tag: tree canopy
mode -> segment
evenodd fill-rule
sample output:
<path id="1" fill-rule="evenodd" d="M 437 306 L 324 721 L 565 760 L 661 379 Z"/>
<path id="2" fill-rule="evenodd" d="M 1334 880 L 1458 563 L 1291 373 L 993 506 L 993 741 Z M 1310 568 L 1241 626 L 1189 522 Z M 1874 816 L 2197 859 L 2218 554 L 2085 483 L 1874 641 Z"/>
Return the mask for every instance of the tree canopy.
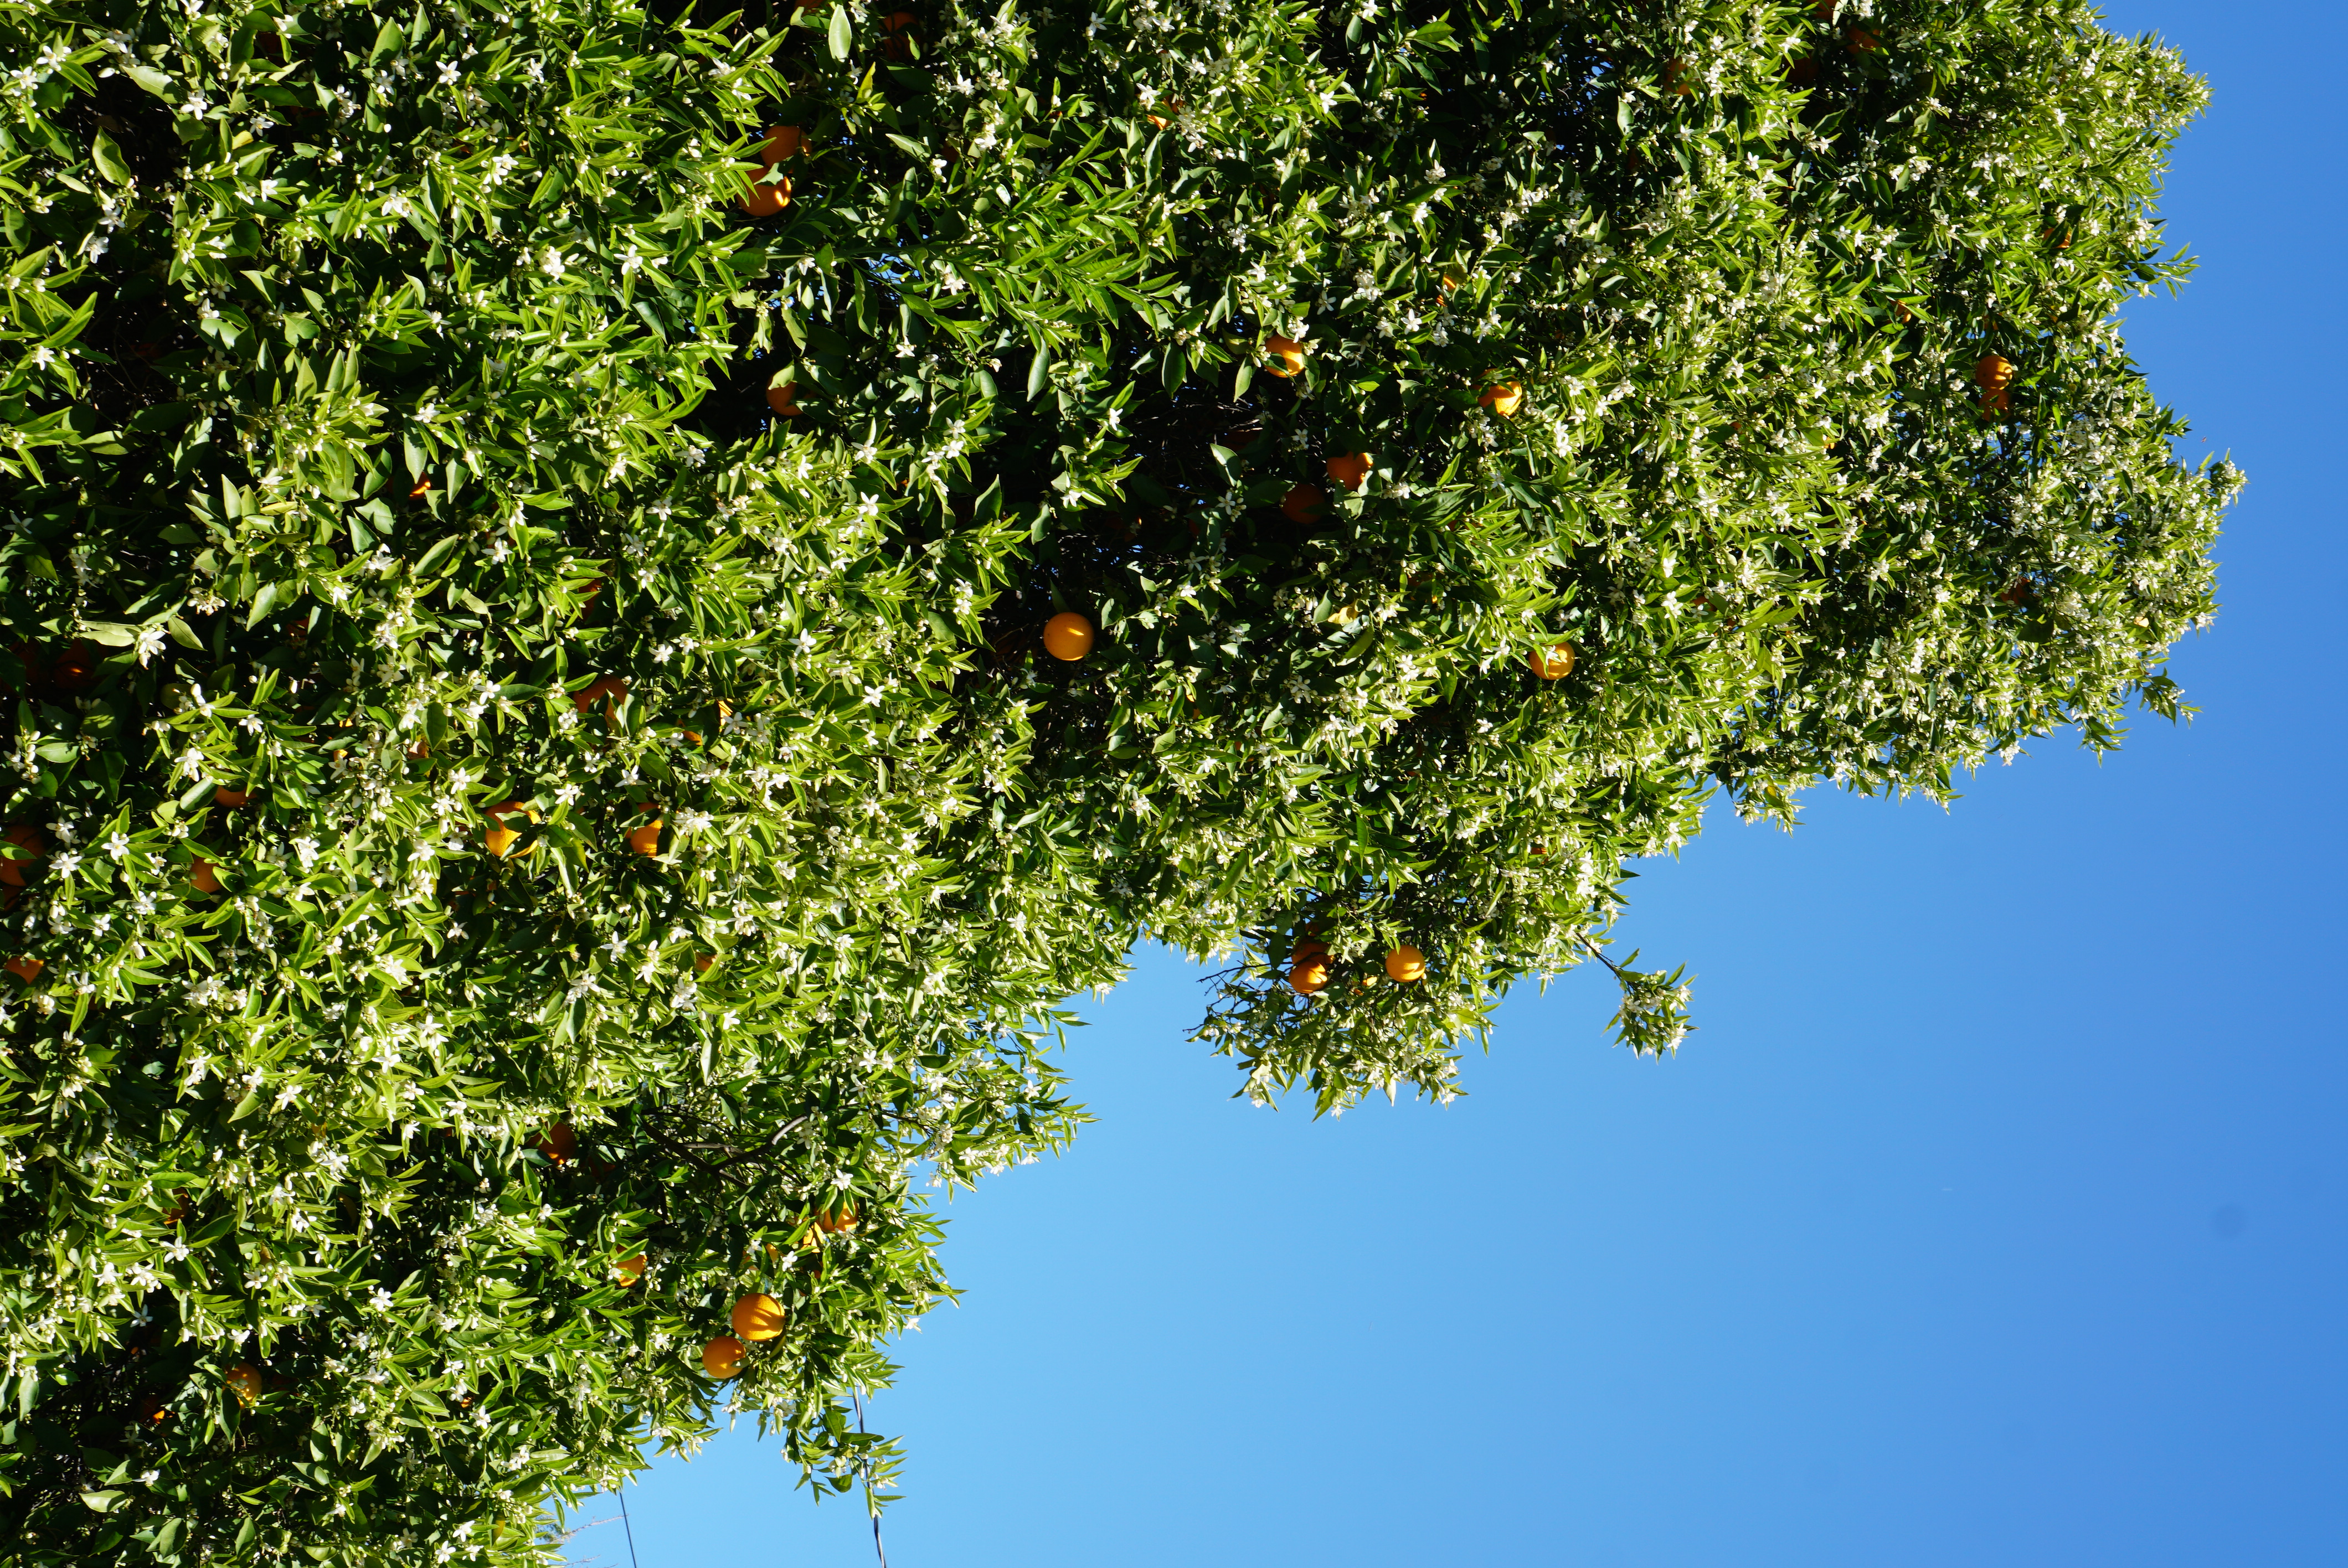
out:
<path id="1" fill-rule="evenodd" d="M 2109 747 L 2132 704 L 2178 713 L 2165 651 L 2212 611 L 2209 545 L 2238 472 L 2184 463 L 2119 334 L 2118 303 L 2183 276 L 2153 214 L 2168 147 L 2203 94 L 2171 51 L 2113 36 L 2075 0 L 1492 0 L 813 8 L 450 0 L 0 0 L 0 681 L 7 689 L 0 1085 L 0 1564 L 544 1562 L 543 1512 L 633 1473 L 645 1441 L 690 1450 L 729 1410 L 767 1423 L 819 1490 L 885 1490 L 897 1457 L 849 1399 L 886 1380 L 888 1339 L 948 1295 L 929 1193 L 1061 1147 L 1082 1121 L 1048 1052 L 1074 993 L 1116 983 L 1138 941 L 1227 959 L 1198 1030 L 1258 1102 L 1457 1093 L 1459 1054 L 1513 982 L 1602 962 L 1622 982 L 1621 1041 L 1663 1053 L 1684 1032 L 1683 980 L 1611 952 L 1629 862 L 1683 844 L 1712 797 L 1787 825 L 1812 784 L 1950 799 L 1958 774 L 2065 726 Z"/>

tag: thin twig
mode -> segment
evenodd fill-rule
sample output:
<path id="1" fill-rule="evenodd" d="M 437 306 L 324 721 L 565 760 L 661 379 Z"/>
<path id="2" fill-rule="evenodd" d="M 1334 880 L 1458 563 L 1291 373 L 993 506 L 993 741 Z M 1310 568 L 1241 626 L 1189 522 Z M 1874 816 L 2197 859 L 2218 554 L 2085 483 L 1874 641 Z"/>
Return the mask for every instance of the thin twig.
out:
<path id="1" fill-rule="evenodd" d="M 632 1522 L 628 1516 L 623 1490 L 617 1492 L 621 1507 L 623 1528 L 626 1532 L 631 1559 L 631 1568 L 639 1568 L 633 1539 Z M 623 1481 L 622 1487 L 626 1483 Z"/>
<path id="2" fill-rule="evenodd" d="M 875 1549 L 880 1568 L 889 1568 L 881 1536 L 880 1512 L 873 1504 L 870 1461 L 867 1456 L 862 1464 L 865 1484 L 865 1497 L 871 1523 Z M 857 1412 L 859 1435 L 868 1435 L 860 1396 L 851 1389 L 851 1401 Z"/>

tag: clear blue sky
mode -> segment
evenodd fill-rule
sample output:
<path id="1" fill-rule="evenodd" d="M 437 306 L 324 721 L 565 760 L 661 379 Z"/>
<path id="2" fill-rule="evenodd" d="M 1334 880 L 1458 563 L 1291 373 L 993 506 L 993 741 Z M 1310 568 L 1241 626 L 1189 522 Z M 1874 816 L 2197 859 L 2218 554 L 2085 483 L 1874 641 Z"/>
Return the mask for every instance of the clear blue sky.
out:
<path id="1" fill-rule="evenodd" d="M 1602 1042 L 1607 989 L 1594 974 L 1511 1002 L 1457 1105 L 1366 1109 L 1333 1122 L 1230 1101 L 1233 1073 L 1182 1038 L 1200 1001 L 1185 970 L 1152 957 L 1071 1048 L 1076 1091 L 1101 1118 L 1064 1161 L 1014 1171 L 955 1203 L 946 1266 L 967 1296 L 902 1345 L 903 1378 L 871 1412 L 913 1455 L 885 1533 L 893 1568 L 1509 1563 L 1599 1568 L 2281 1567 L 2348 1563 L 2348 1081 L 2343 1008 L 2343 330 L 2348 5 L 2121 0 L 2112 26 L 2162 33 L 2214 84 L 2214 109 L 2181 145 L 2165 211 L 2203 267 L 2180 300 L 2140 302 L 2130 338 L 2156 388 L 2252 477 L 2220 548 L 2223 615 L 2173 661 L 2202 716 L 2175 732 L 2150 719 L 2100 767 L 2061 738 L 1977 780 L 1952 813 L 1818 795 L 1795 836 L 1716 817 L 1683 861 L 1646 866 L 1625 935 L 1697 976 L 1700 1031 L 1673 1062 L 1639 1061 Z M 868 1564 L 873 1548 L 852 1500 L 812 1507 L 779 1459 L 741 1432 L 630 1489 L 641 1568 Z M 625 1564 L 617 1523 L 582 1535 L 575 1561 Z"/>

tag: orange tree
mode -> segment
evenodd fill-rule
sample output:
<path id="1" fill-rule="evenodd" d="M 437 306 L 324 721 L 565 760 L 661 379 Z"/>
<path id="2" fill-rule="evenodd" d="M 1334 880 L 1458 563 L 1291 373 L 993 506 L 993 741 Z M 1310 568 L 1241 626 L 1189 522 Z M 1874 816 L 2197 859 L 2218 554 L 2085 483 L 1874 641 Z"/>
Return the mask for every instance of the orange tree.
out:
<path id="1" fill-rule="evenodd" d="M 1115 981 L 1138 938 L 1228 958 L 1200 1031 L 1257 1099 L 1455 1092 L 1456 1053 L 1514 979 L 1602 961 L 1623 985 L 1617 1035 L 1642 1052 L 1679 1043 L 1684 988 L 1608 954 L 1626 861 L 1682 843 L 1711 795 L 1787 823 L 1810 783 L 1946 797 L 1956 773 L 2065 725 L 2107 747 L 2131 702 L 2176 713 L 2164 651 L 2211 609 L 2208 546 L 2236 473 L 2182 466 L 2114 324 L 2119 301 L 2180 277 L 2151 216 L 2166 147 L 2201 94 L 2169 52 L 2109 36 L 2073 0 L 1360 5 L 659 11 L 613 0 L 522 5 L 3 0 L 0 681 L 7 686 L 0 1090 L 0 1563 L 542 1561 L 545 1515 L 742 1409 L 772 1427 L 819 1489 L 885 1488 L 895 1456 L 847 1401 L 887 1378 L 886 1340 L 945 1294 L 922 1183 L 953 1184 L 1060 1146 L 1079 1121 L 1045 1050 L 1070 993 Z"/>

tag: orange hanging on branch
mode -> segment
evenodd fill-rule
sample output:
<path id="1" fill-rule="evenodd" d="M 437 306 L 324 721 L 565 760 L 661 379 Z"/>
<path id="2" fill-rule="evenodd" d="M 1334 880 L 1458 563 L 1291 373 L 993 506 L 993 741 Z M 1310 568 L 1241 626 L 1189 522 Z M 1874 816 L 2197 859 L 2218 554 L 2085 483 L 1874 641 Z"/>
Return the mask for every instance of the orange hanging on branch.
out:
<path id="1" fill-rule="evenodd" d="M 748 1341 L 765 1341 L 779 1337 L 786 1325 L 786 1315 L 782 1305 L 773 1296 L 762 1293 L 744 1296 L 735 1304 L 730 1316 L 730 1326 L 737 1337 Z"/>
<path id="2" fill-rule="evenodd" d="M 1575 651 L 1571 643 L 1560 641 L 1543 649 L 1535 649 L 1529 658 L 1532 671 L 1542 681 L 1552 681 L 1561 679 L 1570 674 L 1575 665 Z"/>
<path id="3" fill-rule="evenodd" d="M 733 1378 L 740 1373 L 747 1350 L 740 1340 L 730 1336 L 722 1336 L 707 1341 L 701 1354 L 701 1363 L 705 1372 L 712 1377 L 722 1380 Z"/>
<path id="4" fill-rule="evenodd" d="M 1066 661 L 1078 661 L 1087 656 L 1095 643 L 1095 630 L 1091 622 L 1083 616 L 1071 612 L 1063 612 L 1053 617 L 1045 625 L 1043 639 L 1045 651 L 1056 659 Z"/>
<path id="5" fill-rule="evenodd" d="M 2004 413 L 2010 410 L 2011 386 L 2016 366 L 1998 354 L 1990 354 L 1978 360 L 1974 371 L 1974 378 L 1984 393 L 1982 408 L 1985 415 Z"/>
<path id="6" fill-rule="evenodd" d="M 1478 404 L 1504 418 L 1512 418 L 1520 406 L 1523 399 L 1523 390 L 1520 384 L 1510 381 L 1495 380 L 1478 395 Z M 1488 378 L 1497 376 L 1499 373 L 1488 373 Z"/>
<path id="7" fill-rule="evenodd" d="M 1326 493 L 1316 487 L 1300 484 L 1287 492 L 1281 504 L 1282 513 L 1299 526 L 1308 526 L 1319 520 L 1325 508 L 1328 498 Z"/>

